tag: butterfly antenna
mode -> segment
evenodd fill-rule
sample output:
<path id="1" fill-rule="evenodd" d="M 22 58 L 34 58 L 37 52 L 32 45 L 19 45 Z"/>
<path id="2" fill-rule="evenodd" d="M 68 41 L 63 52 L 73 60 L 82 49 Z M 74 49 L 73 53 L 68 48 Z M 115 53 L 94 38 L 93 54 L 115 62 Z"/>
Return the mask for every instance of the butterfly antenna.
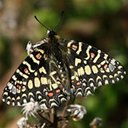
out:
<path id="1" fill-rule="evenodd" d="M 34 16 L 34 17 L 38 22 L 39 23 L 45 28 L 48 30 L 52 30 L 49 28 L 40 21 L 37 17 L 38 16 Z"/>
<path id="2" fill-rule="evenodd" d="M 60 15 L 60 19 L 59 17 L 57 24 L 56 23 L 55 28 L 59 27 L 63 20 L 64 16 L 64 11 L 61 11 Z"/>

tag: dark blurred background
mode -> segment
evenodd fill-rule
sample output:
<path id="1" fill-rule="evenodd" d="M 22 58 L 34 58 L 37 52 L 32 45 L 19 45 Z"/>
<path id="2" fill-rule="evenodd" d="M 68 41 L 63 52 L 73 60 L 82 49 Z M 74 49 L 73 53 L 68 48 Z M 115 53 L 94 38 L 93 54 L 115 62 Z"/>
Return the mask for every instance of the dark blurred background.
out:
<path id="1" fill-rule="evenodd" d="M 43 27 L 33 18 L 35 14 L 40 20 L 43 23 L 47 26 L 58 32 L 59 35 L 64 38 L 78 40 L 92 45 L 98 48 L 107 53 L 111 56 L 115 58 L 123 64 L 126 70 L 128 70 L 128 0 L 0 0 L 0 128 L 16 128 L 16 121 L 20 118 L 21 114 L 21 109 L 4 104 L 1 100 L 2 98 L 2 92 L 6 84 L 13 73 L 17 67 L 27 55 L 25 49 L 28 41 L 36 42 L 47 36 L 46 32 L 47 30 Z M 71 122 L 71 128 L 89 128 L 89 124 L 91 120 L 95 117 L 100 117 L 103 119 L 103 123 L 102 128 L 128 128 L 128 79 L 126 78 L 121 81 L 113 85 L 104 86 L 98 89 L 93 96 L 89 96 L 88 98 L 82 98 L 80 103 L 87 107 L 86 108 L 88 112 L 84 119 L 78 122 Z M 61 21 L 58 26 L 59 19 L 60 20 L 62 11 L 64 11 L 64 15 Z"/>

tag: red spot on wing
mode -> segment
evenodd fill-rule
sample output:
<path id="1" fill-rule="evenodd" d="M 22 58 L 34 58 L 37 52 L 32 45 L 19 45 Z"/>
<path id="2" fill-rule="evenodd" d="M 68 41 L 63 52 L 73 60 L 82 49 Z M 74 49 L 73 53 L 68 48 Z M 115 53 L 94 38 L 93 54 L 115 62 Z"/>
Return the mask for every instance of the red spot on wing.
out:
<path id="1" fill-rule="evenodd" d="M 57 88 L 56 93 L 60 93 L 60 89 L 58 89 Z"/>
<path id="2" fill-rule="evenodd" d="M 28 68 L 24 68 L 23 72 L 27 74 L 28 74 L 29 70 L 28 72 Z"/>
<path id="3" fill-rule="evenodd" d="M 43 56 L 39 53 L 37 53 L 35 57 L 36 57 L 36 59 L 40 60 L 42 57 Z"/>
<path id="4" fill-rule="evenodd" d="M 48 96 L 51 97 L 53 96 L 53 92 L 48 92 Z"/>
<path id="5" fill-rule="evenodd" d="M 20 84 L 16 84 L 16 88 L 19 90 L 21 90 L 21 85 Z"/>
<path id="6" fill-rule="evenodd" d="M 91 52 L 90 54 L 91 58 L 94 58 L 95 57 L 95 53 Z"/>
<path id="7" fill-rule="evenodd" d="M 104 64 L 103 66 L 104 70 L 107 70 L 108 66 L 108 64 Z"/>
<path id="8" fill-rule="evenodd" d="M 79 81 L 75 84 L 78 86 L 82 85 L 81 84 Z"/>

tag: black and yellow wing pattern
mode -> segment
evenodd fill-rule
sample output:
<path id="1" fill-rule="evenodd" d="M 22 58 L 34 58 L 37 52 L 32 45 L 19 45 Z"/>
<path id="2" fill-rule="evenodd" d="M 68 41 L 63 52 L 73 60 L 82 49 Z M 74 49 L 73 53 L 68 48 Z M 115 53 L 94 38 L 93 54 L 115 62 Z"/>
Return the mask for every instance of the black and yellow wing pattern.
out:
<path id="1" fill-rule="evenodd" d="M 49 31 L 48 37 L 38 42 L 34 45 L 30 47 L 29 53 L 25 60 L 22 62 L 10 79 L 5 88 L 3 94 L 3 101 L 10 105 L 22 106 L 27 103 L 33 101 L 37 101 L 41 105 L 42 105 L 46 108 L 58 107 L 64 102 L 69 100 L 73 97 L 82 96 L 86 96 L 94 92 L 97 87 L 107 84 L 114 83 L 119 80 L 123 78 L 126 73 L 122 65 L 117 61 L 106 54 L 100 50 L 92 46 L 82 42 L 78 42 L 73 40 L 67 41 L 61 38 L 53 31 Z"/>

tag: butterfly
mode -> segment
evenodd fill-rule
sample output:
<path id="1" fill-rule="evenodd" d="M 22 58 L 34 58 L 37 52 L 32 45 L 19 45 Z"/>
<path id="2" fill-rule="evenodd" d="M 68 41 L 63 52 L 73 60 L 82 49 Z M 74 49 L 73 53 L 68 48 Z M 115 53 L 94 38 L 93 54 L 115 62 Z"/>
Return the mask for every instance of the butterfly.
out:
<path id="1" fill-rule="evenodd" d="M 18 106 L 22 106 L 27 103 L 32 102 L 36 102 L 41 105 L 48 109 L 54 107 L 58 107 L 62 105 L 62 103 L 77 97 L 78 96 L 87 96 L 95 91 L 95 89 L 103 85 L 114 83 L 119 80 L 123 79 L 126 72 L 121 64 L 116 60 L 97 48 L 83 42 L 79 42 L 74 40 L 69 41 L 58 36 L 53 30 L 48 30 L 48 37 L 44 38 L 43 40 L 39 41 L 34 45 L 30 42 L 28 43 L 27 48 L 28 55 L 19 66 L 14 73 L 7 84 L 4 90 L 3 95 L 3 102 L 5 102 L 9 105 Z"/>

